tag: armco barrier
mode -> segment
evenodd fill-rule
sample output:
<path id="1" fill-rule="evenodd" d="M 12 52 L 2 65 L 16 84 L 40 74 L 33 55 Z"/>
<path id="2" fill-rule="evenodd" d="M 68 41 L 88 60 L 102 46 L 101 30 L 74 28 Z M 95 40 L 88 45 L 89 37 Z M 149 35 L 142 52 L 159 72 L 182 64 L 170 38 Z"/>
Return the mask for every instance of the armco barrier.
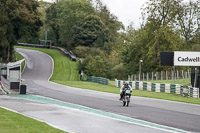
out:
<path id="1" fill-rule="evenodd" d="M 165 84 L 160 84 L 160 92 L 164 92 L 165 94 Z"/>
<path id="2" fill-rule="evenodd" d="M 193 97 L 198 98 L 199 96 L 198 97 L 199 92 L 199 88 L 193 88 L 192 98 Z"/>
<path id="3" fill-rule="evenodd" d="M 132 88 L 132 82 L 129 82 L 129 84 Z"/>
<path id="4" fill-rule="evenodd" d="M 149 82 L 147 82 L 147 91 L 151 91 L 151 83 Z"/>
<path id="5" fill-rule="evenodd" d="M 139 82 L 136 81 L 135 84 L 135 89 L 139 90 Z"/>
<path id="6" fill-rule="evenodd" d="M 181 85 L 178 85 L 177 83 L 176 88 L 176 92 L 174 93 L 178 94 L 182 94 L 180 93 L 181 91 Z"/>
<path id="7" fill-rule="evenodd" d="M 156 91 L 156 85 L 157 84 L 153 83 L 151 85 L 151 91 L 154 92 Z"/>
<path id="8" fill-rule="evenodd" d="M 156 92 L 166 93 L 177 94 L 183 96 L 190 97 L 199 98 L 199 88 L 194 88 L 181 85 L 177 84 L 164 84 L 147 82 L 137 81 L 129 81 L 129 85 L 131 85 L 133 89 L 149 91 Z M 115 79 L 116 85 L 116 87 L 121 87 L 123 85 L 125 81 Z"/>
<path id="9" fill-rule="evenodd" d="M 87 81 L 93 82 L 105 85 L 108 85 L 109 84 L 109 80 L 105 78 L 92 76 L 88 76 L 87 79 Z M 115 85 L 120 86 L 118 84 L 120 81 Z"/>
<path id="10" fill-rule="evenodd" d="M 70 51 L 69 51 L 64 48 L 56 46 L 45 45 L 33 44 L 22 43 L 18 43 L 18 45 L 23 46 L 32 47 L 41 48 L 45 48 L 56 49 L 60 51 L 66 56 L 69 58 L 71 59 L 69 60 L 76 61 L 77 60 L 76 56 Z"/>
<path id="11" fill-rule="evenodd" d="M 176 90 L 176 85 L 174 84 L 170 84 L 170 93 L 175 94 Z"/>
<path id="12" fill-rule="evenodd" d="M 144 82 L 143 85 L 143 90 L 147 90 L 147 82 Z"/>
<path id="13" fill-rule="evenodd" d="M 158 83 L 156 83 L 156 87 L 155 92 L 160 92 L 160 84 Z"/>
<path id="14" fill-rule="evenodd" d="M 170 93 L 170 84 L 165 84 L 165 93 Z"/>

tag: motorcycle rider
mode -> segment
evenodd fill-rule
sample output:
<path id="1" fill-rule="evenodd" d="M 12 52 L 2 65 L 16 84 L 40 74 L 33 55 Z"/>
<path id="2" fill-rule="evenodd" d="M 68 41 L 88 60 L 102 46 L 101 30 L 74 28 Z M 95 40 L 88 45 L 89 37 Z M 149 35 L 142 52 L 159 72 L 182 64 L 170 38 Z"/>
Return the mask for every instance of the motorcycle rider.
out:
<path id="1" fill-rule="evenodd" d="M 132 94 L 132 88 L 128 83 L 128 81 L 126 81 L 122 87 L 120 89 L 120 99 L 118 100 L 122 100 L 123 95 L 125 94 L 125 90 L 127 89 L 131 89 L 130 90 Z"/>

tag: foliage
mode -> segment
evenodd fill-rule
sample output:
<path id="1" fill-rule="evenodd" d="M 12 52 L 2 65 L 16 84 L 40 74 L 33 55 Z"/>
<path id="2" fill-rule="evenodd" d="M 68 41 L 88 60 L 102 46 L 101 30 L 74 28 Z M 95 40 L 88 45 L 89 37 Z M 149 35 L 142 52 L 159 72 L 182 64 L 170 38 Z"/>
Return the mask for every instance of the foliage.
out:
<path id="1" fill-rule="evenodd" d="M 111 79 L 117 78 L 123 79 L 127 78 L 127 75 L 139 73 L 140 60 L 143 60 L 142 64 L 142 72 L 156 71 L 173 69 L 170 67 L 162 67 L 159 65 L 160 61 L 160 52 L 165 51 L 186 50 L 190 51 L 193 50 L 198 51 L 200 47 L 199 45 L 200 41 L 200 29 L 199 25 L 200 21 L 200 4 L 198 0 L 193 0 L 187 3 L 182 0 L 149 0 L 142 9 L 143 23 L 139 29 L 136 29 L 131 25 L 125 28 L 115 15 L 113 15 L 105 5 L 99 0 L 61 0 L 46 7 L 41 3 L 42 12 L 46 11 L 46 16 L 45 25 L 41 31 L 42 33 L 44 29 L 49 29 L 48 34 L 48 39 L 52 40 L 53 44 L 63 47 L 66 47 L 74 52 L 78 57 L 82 58 L 83 62 L 79 64 L 78 68 L 79 70 L 83 69 L 87 74 L 97 76 L 104 76 Z M 0 40 L 5 42 L 1 47 L 7 47 L 5 40 Z M 0 33 L 3 37 L 3 32 L 0 31 Z M 2 11 L 2 15 L 7 16 Z M 7 25 L 2 26 L 6 29 Z"/>
<path id="2" fill-rule="evenodd" d="M 59 28 L 59 39 L 62 45 L 66 47 L 71 48 L 72 39 L 73 37 L 73 33 L 75 25 L 78 25 L 81 21 L 85 20 L 83 19 L 89 15 L 90 15 L 94 14 L 94 10 L 90 4 L 89 2 L 82 0 L 70 0 L 68 1 L 62 0 L 58 2 L 57 5 L 56 9 L 58 13 L 57 17 Z"/>
<path id="3" fill-rule="evenodd" d="M 121 63 L 115 66 L 111 69 L 111 74 L 112 78 L 116 78 L 117 76 L 118 79 L 122 79 L 126 80 L 125 76 L 126 77 L 127 76 L 125 72 L 126 72 L 125 68 L 123 64 L 124 63 Z"/>
<path id="4" fill-rule="evenodd" d="M 147 3 L 146 7 L 143 8 L 143 13 L 142 11 L 143 17 L 145 20 L 146 18 L 146 23 L 148 23 L 148 21 L 152 21 L 153 20 L 158 27 L 162 25 L 168 25 L 172 24 L 175 20 L 175 18 L 179 11 L 179 8 L 178 8 L 180 4 L 183 0 L 150 0 Z"/>
<path id="5" fill-rule="evenodd" d="M 124 26 L 122 24 L 115 15 L 111 13 L 107 7 L 100 1 L 102 0 L 96 0 L 94 1 L 96 2 L 92 3 L 94 8 L 95 8 L 96 14 L 100 17 L 102 22 L 106 25 L 109 31 L 109 32 L 112 36 L 114 39 L 119 33 L 117 32 L 121 29 L 124 29 Z"/>
<path id="6" fill-rule="evenodd" d="M 38 1 L 39 3 L 39 5 L 38 10 L 41 15 L 40 16 L 41 22 L 42 20 L 43 25 L 44 26 L 40 27 L 39 33 L 39 37 L 35 38 L 35 40 L 31 40 L 29 43 L 35 44 L 33 43 L 39 44 L 37 43 L 43 44 L 40 42 L 45 40 L 45 31 L 47 31 L 48 36 L 46 37 L 52 36 L 51 32 L 53 32 L 49 29 L 48 28 L 46 24 L 46 20 L 47 16 L 46 12 L 50 7 L 52 4 L 52 3 L 41 0 L 42 1 Z M 47 40 L 49 40 L 48 37 Z"/>
<path id="7" fill-rule="evenodd" d="M 198 14 L 196 7 L 189 4 L 183 3 L 182 4 L 182 0 L 150 0 L 143 9 L 143 17 L 144 19 L 143 24 L 140 29 L 136 30 L 130 26 L 127 31 L 127 33 L 124 38 L 126 41 L 123 48 L 122 55 L 127 72 L 127 74 L 133 74 L 139 72 L 139 65 L 140 60 L 143 60 L 142 67 L 142 72 L 155 71 L 159 71 L 164 69 L 168 69 L 168 67 L 160 67 L 159 62 L 160 64 L 160 52 L 165 51 L 172 51 L 183 50 L 188 49 L 186 50 L 192 49 L 190 45 L 193 44 L 197 49 L 198 45 L 194 45 L 195 43 L 198 44 L 198 32 L 193 31 L 197 31 L 192 28 L 195 25 L 196 19 L 189 15 L 189 10 L 193 12 L 191 13 Z M 189 29 L 191 29 L 191 34 L 188 32 L 192 37 L 194 39 L 190 39 L 191 44 L 187 44 L 187 39 L 182 37 L 185 31 L 187 33 L 187 29 L 180 25 L 180 20 L 185 24 L 187 24 L 186 20 L 191 24 L 187 26 L 185 25 Z M 196 36 L 193 34 L 196 33 Z"/>
<path id="8" fill-rule="evenodd" d="M 121 29 L 123 27 L 121 23 L 121 22 L 118 21 L 116 16 L 112 15 L 109 11 L 106 6 L 105 6 L 99 1 L 95 1 L 98 2 L 98 7 L 95 8 L 94 3 L 90 1 L 86 0 L 61 0 L 56 3 L 52 4 L 47 10 L 46 13 L 47 15 L 46 20 L 46 24 L 49 28 L 50 29 L 50 33 L 53 33 L 50 38 L 55 44 L 72 49 L 75 47 L 80 45 L 85 46 L 99 47 L 104 48 L 108 51 L 111 51 L 112 48 L 111 48 L 110 44 L 114 42 L 115 38 L 119 33 L 117 31 Z"/>
<path id="9" fill-rule="evenodd" d="M 52 32 L 52 36 L 50 38 L 57 46 L 60 42 L 59 41 L 59 27 L 57 19 L 57 14 L 56 5 L 55 3 L 53 4 L 48 8 L 47 7 L 46 14 L 46 20 L 45 24 L 48 26 L 44 27 L 45 28 L 47 28 L 48 27 L 51 32 Z"/>
<path id="10" fill-rule="evenodd" d="M 118 65 L 121 59 L 118 54 L 115 54 L 118 56 L 112 56 L 113 53 L 119 53 L 117 48 L 120 44 L 118 41 L 118 36 L 120 36 L 119 29 L 123 28 L 122 23 L 117 20 L 117 17 L 110 13 L 107 7 L 98 0 L 93 3 L 92 1 L 84 0 L 60 0 L 49 7 L 46 12 L 47 15 L 46 20 L 46 24 L 50 30 L 50 34 L 53 33 L 50 39 L 56 44 L 63 47 L 67 47 L 68 49 L 72 49 L 73 51 L 78 57 L 83 58 L 83 62 L 85 63 L 84 68 L 85 72 L 90 75 L 107 77 L 112 77 L 110 70 L 116 65 Z M 83 69 L 83 65 L 79 65 L 79 70 Z M 101 71 L 99 68 L 98 63 L 102 65 Z M 96 63 L 93 66 L 92 63 Z"/>
<path id="11" fill-rule="evenodd" d="M 106 61 L 104 57 L 96 56 L 87 56 L 80 65 L 81 68 L 84 72 L 86 74 L 89 76 L 94 76 L 105 77 L 109 77 L 109 71 L 107 71 L 111 68 L 109 68 L 109 64 Z"/>
<path id="12" fill-rule="evenodd" d="M 100 56 L 105 56 L 105 52 L 99 48 L 93 47 L 79 46 L 77 46 L 74 50 L 74 52 L 78 57 L 83 58 L 84 58 L 90 55 L 93 56 L 99 55 Z"/>
<path id="13" fill-rule="evenodd" d="M 6 32 L 8 25 L 7 26 L 8 20 L 8 16 L 5 9 L 4 5 L 1 1 L 0 4 L 0 28 L 1 26 L 0 31 L 0 63 L 1 61 L 5 61 L 10 57 L 7 57 L 7 52 L 9 47 L 9 43 L 7 39 Z"/>
<path id="14" fill-rule="evenodd" d="M 0 3 L 0 8 L 1 12 L 0 17 L 0 24 L 3 28 L 0 30 L 1 38 L 3 39 L 0 44 L 1 49 L 0 50 L 3 55 L 0 57 L 0 61 L 3 62 L 7 62 L 12 60 L 14 52 L 13 46 L 17 43 L 17 41 L 23 38 L 27 38 L 28 39 L 32 37 L 37 37 L 38 33 L 37 35 L 39 29 L 42 24 L 40 20 L 39 15 L 37 8 L 38 6 L 38 2 L 34 0 L 28 0 L 30 1 L 24 0 L 19 0 L 21 1 L 15 0 L 2 0 Z"/>
<path id="15" fill-rule="evenodd" d="M 199 51 L 200 49 L 200 44 L 199 46 L 200 42 L 200 29 L 199 27 L 199 31 L 197 31 L 193 37 L 192 41 L 191 39 L 192 46 L 192 50 L 195 51 Z"/>
<path id="16" fill-rule="evenodd" d="M 24 59 L 24 57 L 19 53 L 15 52 L 14 54 L 15 58 L 15 61 L 18 61 Z M 24 60 L 21 64 L 21 71 L 23 71 L 25 66 L 25 62 Z"/>
<path id="17" fill-rule="evenodd" d="M 102 47 L 107 40 L 108 42 L 109 35 L 108 31 L 105 26 L 101 21 L 99 17 L 92 15 L 90 15 L 83 19 L 83 20 L 82 22 L 81 20 L 79 24 L 74 26 L 72 34 L 73 34 L 72 46 L 76 47 L 77 46 L 81 45 L 82 46 L 93 46 Z"/>
<path id="18" fill-rule="evenodd" d="M 200 11 L 200 3 L 198 0 L 196 1 L 189 1 L 189 3 L 183 3 L 179 6 L 179 10 L 178 14 L 176 18 L 177 20 L 176 25 L 181 34 L 184 38 L 186 43 L 186 48 L 188 48 L 190 47 L 189 43 L 191 44 L 190 42 L 193 37 L 194 37 L 195 33 L 196 31 L 197 33 L 200 23 L 199 13 Z"/>

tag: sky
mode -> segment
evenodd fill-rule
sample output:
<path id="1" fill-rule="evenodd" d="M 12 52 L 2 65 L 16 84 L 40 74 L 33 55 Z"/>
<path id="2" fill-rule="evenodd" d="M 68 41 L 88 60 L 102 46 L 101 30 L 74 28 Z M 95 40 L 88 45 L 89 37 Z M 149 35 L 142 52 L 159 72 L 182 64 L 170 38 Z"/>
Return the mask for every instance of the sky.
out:
<path id="1" fill-rule="evenodd" d="M 141 8 L 143 4 L 149 0 L 102 0 L 103 3 L 106 4 L 109 9 L 111 13 L 118 17 L 119 21 L 121 21 L 126 27 L 131 24 L 132 21 L 133 23 L 135 28 L 139 28 L 140 25 L 142 21 L 141 18 L 141 12 L 142 12 Z"/>
<path id="2" fill-rule="evenodd" d="M 132 23 L 135 25 L 132 25 L 136 28 L 139 28 L 141 23 L 142 23 L 141 14 L 142 10 L 141 9 L 142 5 L 146 3 L 149 0 L 101 0 L 108 8 L 112 14 L 113 14 L 118 17 L 118 20 L 122 22 L 125 26 L 126 27 Z M 56 0 L 45 0 L 43 1 L 47 1 L 51 2 Z M 183 1 L 187 1 L 189 0 L 185 0 Z"/>
<path id="3" fill-rule="evenodd" d="M 122 22 L 125 26 L 125 27 L 129 25 L 132 21 L 134 23 L 134 27 L 137 28 L 139 28 L 140 24 L 142 21 L 140 19 L 141 15 L 141 11 L 140 9 L 145 2 L 149 0 L 101 0 L 108 8 L 112 14 L 113 14 L 118 17 L 118 20 Z M 56 1 L 54 0 L 43 0 L 49 2 Z"/>

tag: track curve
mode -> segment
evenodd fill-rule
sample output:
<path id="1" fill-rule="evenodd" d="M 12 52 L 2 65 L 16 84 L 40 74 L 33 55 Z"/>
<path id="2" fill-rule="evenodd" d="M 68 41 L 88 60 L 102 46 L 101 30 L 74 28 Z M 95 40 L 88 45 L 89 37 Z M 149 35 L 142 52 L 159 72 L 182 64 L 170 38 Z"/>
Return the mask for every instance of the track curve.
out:
<path id="1" fill-rule="evenodd" d="M 27 66 L 22 76 L 26 81 L 28 88 L 30 94 L 35 94 L 53 98 L 59 100 L 81 105 L 96 109 L 114 113 L 151 122 L 164 125 L 181 129 L 193 132 L 200 132 L 200 105 L 195 105 L 183 103 L 148 98 L 134 97 L 134 95 L 131 99 L 130 107 L 122 107 L 122 104 L 118 100 L 119 96 L 114 94 L 110 94 L 101 92 L 86 90 L 70 87 L 60 85 L 52 83 L 47 81 L 52 72 L 52 63 L 51 59 L 47 55 L 43 53 L 30 50 L 21 49 L 17 49 L 18 52 L 22 53 L 25 58 L 27 62 Z"/>

